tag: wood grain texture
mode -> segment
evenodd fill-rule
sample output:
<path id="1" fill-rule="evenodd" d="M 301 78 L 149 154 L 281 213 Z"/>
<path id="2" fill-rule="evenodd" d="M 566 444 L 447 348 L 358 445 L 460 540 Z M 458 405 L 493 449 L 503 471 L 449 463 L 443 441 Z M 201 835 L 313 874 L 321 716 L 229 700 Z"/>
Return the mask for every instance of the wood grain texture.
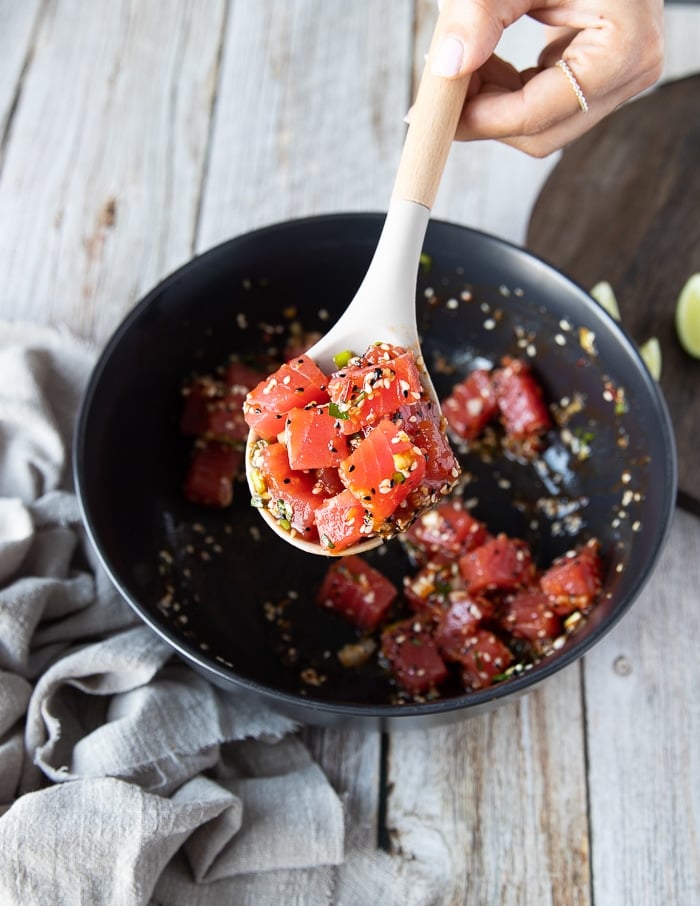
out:
<path id="1" fill-rule="evenodd" d="M 700 902 L 700 710 L 693 674 L 700 637 L 700 610 L 697 605 L 700 582 L 700 521 L 690 514 L 678 510 L 666 550 L 648 586 L 623 621 L 585 660 L 585 684 L 588 715 L 588 748 L 591 794 L 591 823 L 595 906 L 655 906 L 659 904 L 692 904 Z"/>
<path id="2" fill-rule="evenodd" d="M 411 4 L 398 0 L 378 4 L 369 0 L 344 4 L 311 2 L 277 3 L 272 0 L 234 2 L 226 42 L 197 247 L 199 251 L 249 229 L 281 220 L 334 211 L 387 210 L 405 128 L 403 117 L 408 108 L 409 90 L 406 74 L 409 69 L 413 21 Z M 391 35 L 391 55 L 386 54 L 387 36 Z"/>
<path id="3" fill-rule="evenodd" d="M 394 199 L 411 201 L 432 209 L 464 105 L 470 79 L 468 75 L 457 79 L 446 79 L 434 74 L 432 68 L 445 36 L 443 14 L 437 18 L 430 44 L 426 64 L 421 75 L 401 156 L 392 195 Z"/>
<path id="4" fill-rule="evenodd" d="M 23 82 L 22 76 L 30 62 L 33 51 L 33 38 L 38 19 L 42 10 L 41 0 L 29 0 L 20 4 L 12 0 L 0 0 L 0 167 L 2 163 L 4 149 L 7 143 L 11 118 L 21 93 Z"/>
<path id="5" fill-rule="evenodd" d="M 191 256 L 206 148 L 224 9 L 223 0 L 212 0 L 205 8 L 187 0 L 99 3 L 68 0 L 53 4 L 41 22 L 35 50 L 14 117 L 11 141 L 7 148 L 0 185 L 0 271 L 3 275 L 0 300 L 5 316 L 63 323 L 84 337 L 103 342 L 135 301 L 161 277 Z"/>
<path id="6" fill-rule="evenodd" d="M 455 905 L 464 903 L 530 906 L 584 906 L 590 902 L 585 750 L 579 666 L 574 665 L 527 697 L 450 729 L 393 734 L 390 752 L 390 776 L 392 785 L 387 820 L 397 854 L 418 863 L 440 888 L 435 903 Z"/>
<path id="7" fill-rule="evenodd" d="M 677 438 L 681 500 L 700 510 L 700 471 L 696 452 L 700 444 L 700 362 L 685 354 L 677 339 L 674 322 L 675 301 L 689 275 L 700 270 L 700 175 L 700 75 L 662 85 L 662 87 L 616 112 L 567 149 L 543 188 L 532 213 L 526 244 L 588 289 L 601 280 L 608 280 L 616 291 L 623 324 L 638 344 L 655 335 L 661 344 L 663 363 L 661 383 L 670 410 Z"/>
<path id="8" fill-rule="evenodd" d="M 664 10 L 666 51 L 661 79 L 664 82 L 684 77 L 697 71 L 698 67 L 698 43 L 700 39 L 700 5 L 694 0 L 690 0 L 682 5 L 675 3 L 667 3 Z"/>

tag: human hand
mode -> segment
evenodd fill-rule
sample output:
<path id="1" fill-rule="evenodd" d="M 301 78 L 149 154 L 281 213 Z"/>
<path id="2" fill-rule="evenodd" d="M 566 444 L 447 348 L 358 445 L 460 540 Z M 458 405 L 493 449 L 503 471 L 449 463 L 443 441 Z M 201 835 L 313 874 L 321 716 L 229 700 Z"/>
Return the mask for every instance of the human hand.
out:
<path id="1" fill-rule="evenodd" d="M 442 9 L 444 44 L 438 48 L 432 63 L 434 73 L 451 79 L 472 72 L 466 103 L 455 135 L 458 140 L 498 139 L 536 157 L 544 157 L 581 135 L 625 101 L 653 84 L 660 76 L 663 57 L 663 0 L 443 0 Z M 505 28 L 525 14 L 545 25 L 546 43 L 535 67 L 519 71 L 493 53 Z"/>

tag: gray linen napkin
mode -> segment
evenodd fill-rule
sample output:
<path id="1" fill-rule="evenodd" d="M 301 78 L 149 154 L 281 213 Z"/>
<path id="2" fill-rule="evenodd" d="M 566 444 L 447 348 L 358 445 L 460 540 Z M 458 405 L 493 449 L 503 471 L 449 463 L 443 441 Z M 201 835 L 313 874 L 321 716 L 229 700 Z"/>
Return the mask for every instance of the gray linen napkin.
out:
<path id="1" fill-rule="evenodd" d="M 3 906 L 69 903 L 112 904 L 234 902 L 257 889 L 272 892 L 289 883 L 289 870 L 306 868 L 307 892 L 316 885 L 324 903 L 330 886 L 330 867 L 343 861 L 343 810 L 336 794 L 293 731 L 293 722 L 250 700 L 218 690 L 172 656 L 169 648 L 138 621 L 114 590 L 87 543 L 70 480 L 70 444 L 77 404 L 95 357 L 93 351 L 62 332 L 30 325 L 0 323 L 0 902 Z"/>

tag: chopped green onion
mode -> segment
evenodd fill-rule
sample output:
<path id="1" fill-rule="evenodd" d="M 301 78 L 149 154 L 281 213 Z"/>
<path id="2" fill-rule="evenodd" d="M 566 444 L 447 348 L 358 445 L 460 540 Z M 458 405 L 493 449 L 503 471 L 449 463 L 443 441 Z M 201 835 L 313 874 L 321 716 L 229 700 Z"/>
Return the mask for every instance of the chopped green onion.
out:
<path id="1" fill-rule="evenodd" d="M 340 369 L 346 366 L 351 358 L 354 356 L 353 352 L 349 350 L 345 350 L 340 352 L 333 356 L 333 360 L 336 366 Z"/>
<path id="2" fill-rule="evenodd" d="M 349 418 L 348 412 L 341 409 L 337 403 L 331 402 L 328 405 L 328 412 L 330 416 L 337 419 L 346 420 Z"/>
<path id="3" fill-rule="evenodd" d="M 291 523 L 285 518 L 283 518 L 279 520 L 279 524 L 281 528 L 287 531 L 291 530 Z"/>
<path id="4" fill-rule="evenodd" d="M 500 682 L 514 677 L 515 676 L 520 674 L 529 668 L 528 664 L 522 661 L 518 661 L 508 667 L 502 672 L 493 676 L 492 679 L 495 682 Z"/>
<path id="5" fill-rule="evenodd" d="M 401 471 L 398 471 L 393 473 L 392 477 L 392 481 L 393 485 L 396 485 L 404 483 L 406 479 L 404 475 Z"/>
<path id="6" fill-rule="evenodd" d="M 584 444 L 589 445 L 594 440 L 595 436 L 594 432 L 586 429 L 582 427 L 578 427 L 574 429 L 573 434 Z"/>
<path id="7" fill-rule="evenodd" d="M 252 496 L 250 502 L 251 506 L 258 508 L 264 508 L 264 502 L 260 496 Z"/>
<path id="8" fill-rule="evenodd" d="M 335 548 L 335 544 L 332 542 L 328 536 L 324 534 L 320 538 L 322 546 L 326 548 L 331 550 Z"/>
<path id="9" fill-rule="evenodd" d="M 293 515 L 293 511 L 292 507 L 287 504 L 283 499 L 278 499 L 276 503 L 277 503 L 277 510 L 280 522 L 284 521 L 289 522 Z"/>

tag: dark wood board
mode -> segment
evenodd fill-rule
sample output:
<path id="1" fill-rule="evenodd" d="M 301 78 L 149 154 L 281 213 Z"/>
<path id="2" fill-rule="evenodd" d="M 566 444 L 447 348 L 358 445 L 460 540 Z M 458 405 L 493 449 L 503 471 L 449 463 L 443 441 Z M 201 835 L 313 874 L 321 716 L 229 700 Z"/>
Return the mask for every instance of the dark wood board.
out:
<path id="1" fill-rule="evenodd" d="M 526 240 L 528 247 L 589 290 L 600 280 L 608 280 L 616 294 L 624 328 L 640 344 L 653 335 L 659 339 L 662 352 L 661 387 L 668 404 L 676 435 L 679 464 L 679 503 L 700 514 L 700 362 L 685 353 L 677 340 L 673 315 L 678 295 L 689 275 L 700 271 L 700 74 L 663 85 L 615 112 L 566 149 L 548 178 L 534 206 Z"/>

